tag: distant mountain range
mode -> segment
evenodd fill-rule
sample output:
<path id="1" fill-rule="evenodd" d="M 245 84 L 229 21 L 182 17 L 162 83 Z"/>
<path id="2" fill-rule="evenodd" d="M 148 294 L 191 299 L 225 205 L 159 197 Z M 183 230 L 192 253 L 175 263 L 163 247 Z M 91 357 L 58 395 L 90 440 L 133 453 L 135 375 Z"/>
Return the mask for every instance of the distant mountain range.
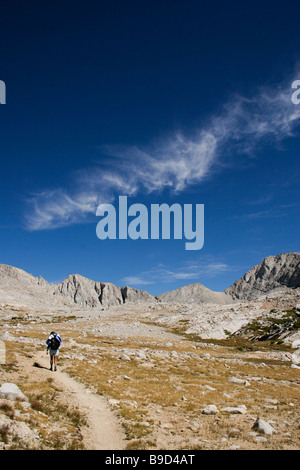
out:
<path id="1" fill-rule="evenodd" d="M 105 308 L 130 302 L 137 303 L 143 302 L 150 303 L 163 302 L 188 304 L 192 303 L 201 304 L 205 303 L 216 304 L 229 304 L 235 301 L 250 300 L 278 288 L 295 288 L 300 287 L 300 253 L 288 253 L 275 256 L 270 256 L 266 258 L 258 265 L 249 270 L 244 276 L 223 292 L 215 292 L 207 288 L 200 283 L 191 284 L 162 294 L 155 297 L 144 291 L 127 286 L 119 287 L 111 283 L 94 281 L 78 274 L 70 275 L 60 284 L 50 284 L 41 277 L 37 278 L 18 268 L 7 265 L 0 265 L 0 305 L 6 305 L 25 306 L 38 308 L 55 306 L 59 308 L 76 306 L 81 308 L 92 307 L 100 307 Z"/>

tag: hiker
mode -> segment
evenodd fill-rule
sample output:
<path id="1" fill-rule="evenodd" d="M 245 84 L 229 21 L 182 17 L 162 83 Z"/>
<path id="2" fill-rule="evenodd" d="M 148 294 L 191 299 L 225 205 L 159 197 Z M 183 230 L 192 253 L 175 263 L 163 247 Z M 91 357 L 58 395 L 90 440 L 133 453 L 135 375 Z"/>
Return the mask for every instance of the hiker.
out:
<path id="1" fill-rule="evenodd" d="M 49 337 L 46 342 L 47 346 L 46 355 L 49 351 L 50 357 L 50 369 L 52 372 L 53 368 L 53 363 L 54 365 L 54 371 L 58 370 L 57 369 L 57 359 L 59 352 L 59 348 L 61 343 L 61 339 L 60 335 L 52 331 Z"/>

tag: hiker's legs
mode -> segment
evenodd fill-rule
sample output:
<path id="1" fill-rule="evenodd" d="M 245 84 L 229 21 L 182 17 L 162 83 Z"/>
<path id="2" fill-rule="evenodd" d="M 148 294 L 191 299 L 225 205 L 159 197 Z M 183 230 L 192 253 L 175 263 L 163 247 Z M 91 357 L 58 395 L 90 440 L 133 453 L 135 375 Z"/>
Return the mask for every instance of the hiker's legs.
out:
<path id="1" fill-rule="evenodd" d="M 51 372 L 52 370 L 56 371 L 57 367 L 57 358 L 58 352 L 53 350 L 51 351 L 50 352 L 50 368 Z M 54 352 L 54 354 L 51 354 L 51 352 Z M 53 366 L 54 364 L 54 368 L 53 370 Z"/>

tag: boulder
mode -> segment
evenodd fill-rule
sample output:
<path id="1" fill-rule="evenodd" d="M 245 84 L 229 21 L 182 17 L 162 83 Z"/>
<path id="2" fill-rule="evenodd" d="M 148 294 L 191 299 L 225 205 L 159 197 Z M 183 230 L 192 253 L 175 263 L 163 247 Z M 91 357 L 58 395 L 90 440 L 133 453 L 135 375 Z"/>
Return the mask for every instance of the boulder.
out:
<path id="1" fill-rule="evenodd" d="M 7 399 L 12 400 L 28 401 L 27 397 L 23 394 L 17 385 L 13 383 L 4 383 L 0 388 L 0 396 Z"/>
<path id="2" fill-rule="evenodd" d="M 273 427 L 269 423 L 265 421 L 261 418 L 258 418 L 254 424 L 253 427 L 253 429 L 255 429 L 259 432 L 267 435 L 271 435 L 275 433 L 276 432 Z"/>
<path id="3" fill-rule="evenodd" d="M 291 356 L 292 363 L 296 365 L 299 365 L 300 363 L 300 349 L 297 349 Z"/>
<path id="4" fill-rule="evenodd" d="M 222 412 L 226 412 L 232 414 L 245 414 L 247 413 L 247 409 L 245 405 L 238 405 L 240 406 L 232 407 L 226 407 L 221 409 Z"/>
<path id="5" fill-rule="evenodd" d="M 202 413 L 206 415 L 214 415 L 218 413 L 219 413 L 219 411 L 215 405 L 211 404 L 212 405 L 208 405 L 203 409 Z"/>
<path id="6" fill-rule="evenodd" d="M 247 386 L 251 385 L 250 384 L 247 380 L 241 379 L 239 379 L 235 377 L 230 377 L 228 380 L 229 382 L 237 384 L 241 384 Z"/>

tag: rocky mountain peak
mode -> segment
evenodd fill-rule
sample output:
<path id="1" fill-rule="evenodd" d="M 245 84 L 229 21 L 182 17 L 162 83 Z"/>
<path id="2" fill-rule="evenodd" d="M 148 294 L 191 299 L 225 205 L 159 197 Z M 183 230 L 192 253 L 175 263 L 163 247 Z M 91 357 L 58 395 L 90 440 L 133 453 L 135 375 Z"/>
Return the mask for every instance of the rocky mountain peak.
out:
<path id="1" fill-rule="evenodd" d="M 227 304 L 232 303 L 231 296 L 222 292 L 216 292 L 209 289 L 200 283 L 195 283 L 161 294 L 156 297 L 159 301 L 164 302 L 173 302 L 185 304 L 196 303 L 200 304 L 202 303 L 223 304 Z"/>
<path id="2" fill-rule="evenodd" d="M 243 300 L 250 300 L 278 288 L 295 288 L 300 287 L 300 253 L 284 253 L 274 256 L 268 256 L 259 264 L 250 269 L 243 277 L 235 282 L 232 286 L 225 290 L 225 293 L 229 295 L 234 299 Z"/>

